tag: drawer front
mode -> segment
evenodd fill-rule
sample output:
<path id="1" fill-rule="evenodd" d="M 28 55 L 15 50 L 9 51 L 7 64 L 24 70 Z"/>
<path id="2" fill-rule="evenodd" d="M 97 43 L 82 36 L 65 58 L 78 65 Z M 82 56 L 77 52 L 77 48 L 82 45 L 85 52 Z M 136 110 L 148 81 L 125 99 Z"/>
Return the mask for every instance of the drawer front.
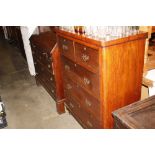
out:
<path id="1" fill-rule="evenodd" d="M 65 91 L 64 89 L 65 95 L 68 98 L 75 98 L 73 99 L 77 101 L 77 102 L 81 104 L 81 108 L 82 107 L 87 111 L 88 111 L 98 120 L 100 120 L 100 104 L 98 100 L 92 96 L 90 95 L 84 90 L 70 79 L 66 77 L 64 80 L 64 85 Z"/>
<path id="2" fill-rule="evenodd" d="M 82 107 L 81 106 L 78 102 L 71 98 L 67 98 L 65 102 L 66 105 L 73 114 L 74 114 L 75 118 L 77 118 L 78 122 L 80 119 L 80 123 L 82 123 L 82 124 L 85 128 L 94 129 L 101 128 L 100 126 L 100 122 L 93 117 L 90 113 L 86 112 L 86 110 Z"/>
<path id="3" fill-rule="evenodd" d="M 56 87 L 55 82 L 55 78 L 51 73 L 46 70 L 44 70 L 43 79 L 43 81 L 47 83 L 49 86 Z"/>
<path id="4" fill-rule="evenodd" d="M 55 85 L 55 79 L 54 75 L 47 71 L 47 69 L 43 66 L 45 65 L 42 65 L 39 61 L 35 60 L 35 64 L 36 76 L 47 85 L 47 87 L 51 88 L 50 89 L 54 88 L 54 90 L 56 86 Z M 53 92 L 53 90 L 50 91 Z"/>
<path id="5" fill-rule="evenodd" d="M 46 70 L 52 74 L 54 74 L 53 63 L 54 62 L 49 62 L 47 63 L 46 61 L 46 63 L 42 61 L 43 60 L 38 58 L 38 57 L 33 57 L 34 63 L 35 64 L 36 63 L 40 63 L 42 66 L 44 71 L 45 70 Z M 42 58 L 42 57 L 41 56 L 41 58 Z"/>
<path id="6" fill-rule="evenodd" d="M 96 72 L 94 73 L 98 72 L 99 66 L 99 54 L 98 50 L 88 47 L 78 43 L 75 43 L 75 58 L 78 64 L 83 65 L 81 66 L 85 67 L 91 71 Z"/>
<path id="7" fill-rule="evenodd" d="M 37 76 L 42 79 L 43 77 L 43 68 L 41 64 L 39 62 L 39 60 L 38 62 L 35 58 L 34 61 L 35 68 L 36 74 L 36 76 Z"/>
<path id="8" fill-rule="evenodd" d="M 56 89 L 57 88 L 53 87 L 53 85 L 48 83 L 49 82 L 45 82 L 43 79 L 43 85 L 50 95 L 55 99 L 56 99 Z"/>
<path id="9" fill-rule="evenodd" d="M 42 50 L 41 52 L 40 50 L 41 59 L 44 64 L 50 64 L 52 60 L 52 57 L 49 53 L 45 52 Z"/>
<path id="10" fill-rule="evenodd" d="M 49 90 L 50 95 L 51 94 L 54 99 L 56 99 L 56 90 L 53 86 L 47 85 L 47 86 Z"/>
<path id="11" fill-rule="evenodd" d="M 42 56 L 40 51 L 35 47 L 36 48 L 32 48 L 32 52 L 33 58 L 38 59 L 40 61 L 42 61 Z"/>
<path id="12" fill-rule="evenodd" d="M 31 44 L 33 57 L 34 61 L 35 68 L 36 72 L 36 78 L 39 79 L 39 80 L 43 86 L 51 96 L 55 99 L 56 99 L 56 91 L 55 78 L 53 74 L 54 72 L 53 73 L 52 57 L 49 52 L 49 50 L 47 53 L 46 49 L 38 48 L 40 47 L 33 45 L 35 44 Z"/>
<path id="13" fill-rule="evenodd" d="M 77 85 L 75 88 L 75 96 L 78 102 L 79 101 L 81 103 L 82 107 L 83 107 L 93 115 L 96 119 L 100 120 L 100 104 L 98 100 L 89 94 L 83 89 L 79 86 Z"/>
<path id="14" fill-rule="evenodd" d="M 76 84 L 69 79 L 68 77 L 64 77 L 64 92 L 66 97 L 69 98 L 73 95 L 75 96 L 75 90 Z"/>
<path id="15" fill-rule="evenodd" d="M 45 64 L 41 61 L 39 61 L 41 60 L 35 57 L 33 57 L 35 67 L 37 63 L 38 64 L 39 64 L 43 67 L 41 67 L 43 71 L 46 70 L 52 74 L 54 74 L 53 65 L 53 63 L 52 62 L 47 64 L 48 63 Z"/>
<path id="16" fill-rule="evenodd" d="M 79 117 L 81 111 L 80 108 L 80 104 L 79 103 L 74 101 L 73 99 L 69 98 L 67 98 L 65 102 L 66 105 L 69 109 L 75 116 L 76 117 L 80 118 Z"/>
<path id="17" fill-rule="evenodd" d="M 61 59 L 63 63 L 62 62 L 62 66 L 63 70 L 62 68 L 64 76 L 70 77 L 71 78 L 75 78 L 76 74 L 75 76 L 75 64 L 73 62 L 66 58 L 62 56 L 62 59 Z"/>
<path id="18" fill-rule="evenodd" d="M 74 54 L 73 41 L 67 39 L 62 37 L 59 37 L 59 46 L 61 54 L 68 58 L 72 60 L 74 60 Z"/>
<path id="19" fill-rule="evenodd" d="M 31 47 L 32 49 L 37 51 L 40 52 L 41 51 L 43 53 L 47 53 L 48 57 L 50 54 L 51 48 L 41 47 L 40 44 L 35 43 L 31 43 Z"/>
<path id="20" fill-rule="evenodd" d="M 84 88 L 96 97 L 98 98 L 100 97 L 99 84 L 99 75 L 91 72 L 80 66 L 75 64 L 71 61 L 67 60 L 69 59 L 63 58 L 63 71 L 64 77 L 68 77 L 70 78 L 77 83 L 78 83 Z"/>
<path id="21" fill-rule="evenodd" d="M 77 76 L 77 79 L 75 79 L 79 84 L 94 96 L 98 99 L 100 98 L 99 77 L 99 75 L 91 72 L 78 65 L 75 68 L 75 72 Z"/>
<path id="22" fill-rule="evenodd" d="M 50 71 L 46 69 L 48 68 L 44 68 L 43 79 L 43 80 L 45 84 L 48 89 L 49 94 L 55 99 L 56 99 L 56 87 L 55 78 L 53 74 L 51 73 L 53 72 L 48 72 Z"/>
<path id="23" fill-rule="evenodd" d="M 56 86 L 55 82 L 55 78 L 54 75 L 48 72 L 47 71 L 45 75 L 48 83 L 52 83 L 54 87 Z"/>
<path id="24" fill-rule="evenodd" d="M 52 59 L 52 55 L 51 57 L 50 53 L 48 53 L 45 51 L 35 46 L 35 49 L 33 46 L 32 50 L 33 58 L 35 58 L 42 62 L 42 63 L 46 65 L 51 64 Z"/>
<path id="25" fill-rule="evenodd" d="M 53 65 L 53 63 L 51 61 L 50 63 L 46 63 L 46 65 L 44 62 L 44 66 L 46 69 L 47 70 L 51 73 L 54 74 Z"/>
<path id="26" fill-rule="evenodd" d="M 100 121 L 95 118 L 92 114 L 86 111 L 85 110 L 85 109 L 80 110 L 82 111 L 82 114 L 81 121 L 84 122 L 85 126 L 88 128 L 92 129 L 96 129 L 101 128 Z"/>

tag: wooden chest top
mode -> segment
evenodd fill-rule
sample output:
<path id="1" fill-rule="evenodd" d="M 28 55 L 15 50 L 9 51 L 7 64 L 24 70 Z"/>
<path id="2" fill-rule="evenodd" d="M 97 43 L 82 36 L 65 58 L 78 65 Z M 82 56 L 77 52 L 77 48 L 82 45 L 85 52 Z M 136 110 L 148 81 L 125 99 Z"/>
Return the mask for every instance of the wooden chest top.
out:
<path id="1" fill-rule="evenodd" d="M 117 110 L 113 112 L 113 116 L 115 120 L 115 123 L 121 124 L 121 127 L 124 128 L 141 129 L 155 129 L 155 96 L 153 96 L 141 101 L 139 101 L 124 107 Z"/>
<path id="2" fill-rule="evenodd" d="M 44 49 L 44 51 L 46 51 L 50 52 L 53 48 L 56 43 L 56 34 L 53 32 L 46 32 L 42 33 L 38 35 L 32 35 L 30 38 L 31 43 L 36 45 L 38 47 Z"/>

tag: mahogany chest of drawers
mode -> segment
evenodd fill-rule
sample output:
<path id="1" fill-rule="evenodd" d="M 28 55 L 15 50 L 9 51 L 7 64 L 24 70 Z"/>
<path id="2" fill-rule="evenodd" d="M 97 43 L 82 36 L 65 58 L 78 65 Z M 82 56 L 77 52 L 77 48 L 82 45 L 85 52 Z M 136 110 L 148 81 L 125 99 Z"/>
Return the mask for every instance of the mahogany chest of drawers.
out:
<path id="1" fill-rule="evenodd" d="M 64 88 L 65 98 L 66 96 L 65 105 L 69 111 L 84 128 L 112 128 L 113 124 L 112 111 L 129 104 L 140 99 L 141 91 L 141 87 L 143 67 L 144 55 L 145 40 L 147 36 L 147 33 L 142 33 L 132 36 L 111 41 L 105 42 L 94 40 L 81 35 L 79 35 L 61 30 L 56 29 L 58 43 L 61 56 L 63 75 Z"/>
<path id="2" fill-rule="evenodd" d="M 114 128 L 117 129 L 155 129 L 155 96 L 153 96 L 141 101 L 139 101 L 134 103 L 119 109 L 113 112 L 114 122 Z"/>
<path id="3" fill-rule="evenodd" d="M 64 107 L 64 95 L 62 79 L 61 71 L 60 58 L 60 53 L 58 52 L 58 48 L 56 42 L 56 35 L 53 31 L 49 32 L 42 33 L 38 35 L 33 35 L 30 39 L 31 46 L 32 50 L 33 57 L 35 66 L 36 74 L 35 78 L 37 83 L 42 85 L 52 97 L 56 102 L 57 112 L 60 114 L 65 112 Z"/>

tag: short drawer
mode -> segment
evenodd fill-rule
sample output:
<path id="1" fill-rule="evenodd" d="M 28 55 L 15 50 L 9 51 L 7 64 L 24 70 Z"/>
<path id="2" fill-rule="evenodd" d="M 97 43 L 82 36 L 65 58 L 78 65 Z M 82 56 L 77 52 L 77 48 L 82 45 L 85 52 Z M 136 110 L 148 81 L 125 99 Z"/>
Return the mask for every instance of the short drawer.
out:
<path id="1" fill-rule="evenodd" d="M 99 54 L 98 50 L 94 49 L 78 43 L 75 43 L 75 56 L 76 62 L 84 67 L 85 67 L 91 71 L 96 73 L 97 71 L 98 73 L 99 67 Z"/>
<path id="2" fill-rule="evenodd" d="M 70 40 L 62 37 L 59 37 L 59 46 L 61 54 L 68 58 L 72 60 L 74 60 L 74 54 L 73 41 Z"/>
<path id="3" fill-rule="evenodd" d="M 75 64 L 71 61 L 63 56 L 62 55 L 62 59 L 61 57 L 63 63 L 62 64 L 62 69 L 64 76 L 70 77 L 71 78 L 75 78 Z"/>
<path id="4" fill-rule="evenodd" d="M 95 73 L 93 73 L 89 71 L 78 65 L 75 68 L 75 72 L 77 76 L 77 79 L 72 79 L 76 81 L 80 84 L 80 85 L 94 96 L 99 99 L 100 97 L 100 90 L 99 79 L 99 75 Z"/>

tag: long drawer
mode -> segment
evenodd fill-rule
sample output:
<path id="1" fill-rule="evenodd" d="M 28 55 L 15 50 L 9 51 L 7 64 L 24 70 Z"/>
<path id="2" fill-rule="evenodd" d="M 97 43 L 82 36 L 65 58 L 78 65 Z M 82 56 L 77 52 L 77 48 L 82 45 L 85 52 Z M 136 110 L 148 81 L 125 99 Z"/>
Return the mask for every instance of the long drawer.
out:
<path id="1" fill-rule="evenodd" d="M 77 79 L 75 79 L 79 85 L 80 85 L 93 96 L 94 96 L 98 99 L 100 98 L 100 94 L 99 75 L 91 72 L 78 65 L 76 65 L 75 72 L 77 76 Z"/>
<path id="2" fill-rule="evenodd" d="M 100 98 L 100 94 L 99 81 L 99 75 L 95 73 L 93 73 L 87 70 L 79 65 L 76 64 L 66 58 L 62 57 L 63 63 L 63 71 L 64 77 L 68 77 L 72 79 L 77 83 L 79 83 L 79 85 L 80 85 L 93 96 L 94 96 L 98 99 Z"/>
<path id="3" fill-rule="evenodd" d="M 98 120 L 100 120 L 101 115 L 100 114 L 100 104 L 98 100 L 89 94 L 81 87 L 70 79 L 66 77 L 64 80 L 64 89 L 66 90 L 64 90 L 66 98 L 74 98 L 81 106 L 82 107 L 87 111 L 88 111 Z"/>
<path id="4" fill-rule="evenodd" d="M 69 110 L 78 121 L 86 128 L 90 128 L 94 129 L 92 128 L 98 129 L 96 128 L 101 128 L 100 123 L 101 122 L 96 119 L 94 118 L 96 117 L 92 116 L 92 114 L 88 112 L 76 101 L 75 100 L 74 98 L 67 98 L 65 102 L 66 105 Z"/>

